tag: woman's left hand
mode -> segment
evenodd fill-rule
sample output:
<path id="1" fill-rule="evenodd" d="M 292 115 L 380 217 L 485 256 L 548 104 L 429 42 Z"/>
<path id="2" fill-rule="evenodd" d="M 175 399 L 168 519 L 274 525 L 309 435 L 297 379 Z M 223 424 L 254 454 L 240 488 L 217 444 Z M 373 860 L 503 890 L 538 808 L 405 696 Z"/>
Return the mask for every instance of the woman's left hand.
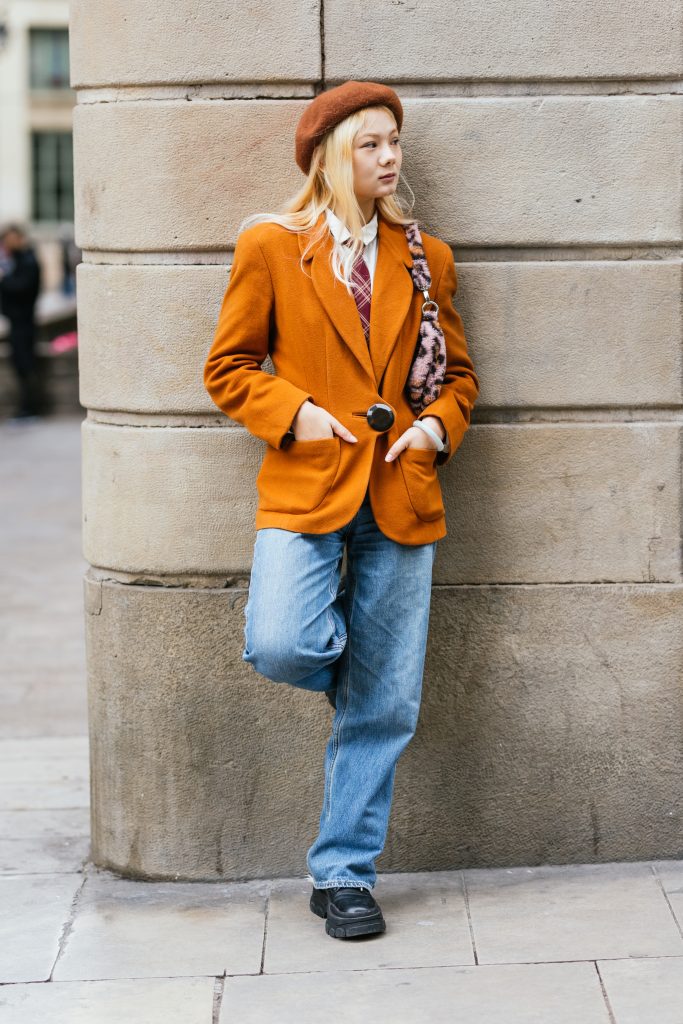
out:
<path id="1" fill-rule="evenodd" d="M 416 448 L 437 450 L 433 441 L 425 432 L 418 427 L 411 426 L 395 441 L 386 454 L 385 461 L 391 461 L 407 448 Z M 433 416 L 426 416 L 422 418 L 426 425 L 432 429 L 444 440 L 445 436 L 445 429 L 440 418 Z"/>

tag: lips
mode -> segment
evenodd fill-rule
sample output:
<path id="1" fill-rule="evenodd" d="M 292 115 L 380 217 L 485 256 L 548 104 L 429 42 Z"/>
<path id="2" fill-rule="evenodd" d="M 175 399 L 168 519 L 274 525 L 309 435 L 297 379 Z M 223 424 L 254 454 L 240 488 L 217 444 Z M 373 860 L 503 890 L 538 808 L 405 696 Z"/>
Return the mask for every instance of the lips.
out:
<path id="1" fill-rule="evenodd" d="M 380 176 L 380 180 L 387 180 L 392 179 L 396 176 L 394 172 L 383 176 Z"/>

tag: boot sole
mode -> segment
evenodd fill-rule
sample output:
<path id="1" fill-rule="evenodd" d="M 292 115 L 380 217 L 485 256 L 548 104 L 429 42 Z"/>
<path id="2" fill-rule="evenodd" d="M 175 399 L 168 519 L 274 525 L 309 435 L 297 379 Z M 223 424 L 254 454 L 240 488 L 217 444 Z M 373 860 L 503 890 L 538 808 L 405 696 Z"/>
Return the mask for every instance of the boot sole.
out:
<path id="1" fill-rule="evenodd" d="M 328 914 L 326 910 L 316 902 L 312 895 L 309 903 L 310 908 L 314 914 L 326 920 L 325 928 L 328 935 L 335 938 L 349 938 L 367 934 L 382 933 L 386 931 L 386 925 L 381 913 L 372 915 L 360 920 L 347 921 Z"/>

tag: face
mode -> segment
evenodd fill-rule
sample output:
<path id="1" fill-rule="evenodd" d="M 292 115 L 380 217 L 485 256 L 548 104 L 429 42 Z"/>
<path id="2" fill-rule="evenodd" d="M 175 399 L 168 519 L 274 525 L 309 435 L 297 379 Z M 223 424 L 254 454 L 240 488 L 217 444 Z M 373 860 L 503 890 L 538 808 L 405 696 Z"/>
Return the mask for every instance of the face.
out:
<path id="1" fill-rule="evenodd" d="M 23 242 L 22 235 L 14 230 L 9 230 L 0 241 L 0 243 L 8 252 L 12 252 L 22 247 Z"/>
<path id="2" fill-rule="evenodd" d="M 398 129 L 393 118 L 382 111 L 368 110 L 364 127 L 356 135 L 353 145 L 353 158 L 354 190 L 361 207 L 371 205 L 376 198 L 389 195 L 395 192 L 402 160 Z"/>

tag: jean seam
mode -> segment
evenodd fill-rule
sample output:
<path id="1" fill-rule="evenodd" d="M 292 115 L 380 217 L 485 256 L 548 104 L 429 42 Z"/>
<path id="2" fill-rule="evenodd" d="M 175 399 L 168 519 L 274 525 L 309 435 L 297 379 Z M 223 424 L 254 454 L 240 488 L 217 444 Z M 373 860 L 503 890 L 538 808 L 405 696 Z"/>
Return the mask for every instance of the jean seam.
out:
<path id="1" fill-rule="evenodd" d="M 328 819 L 331 814 L 332 787 L 343 722 L 348 703 L 348 684 L 350 672 L 350 664 L 351 652 L 349 652 L 345 666 L 343 680 L 338 680 L 337 693 L 343 692 L 344 700 L 340 711 L 339 707 L 334 717 L 332 735 L 333 748 L 327 783 L 327 805 L 326 810 Z M 355 608 L 355 596 L 356 582 L 355 577 L 351 579 L 349 598 L 350 611 L 348 618 L 347 628 L 349 633 L 353 633 L 353 615 Z"/>
<path id="2" fill-rule="evenodd" d="M 332 629 L 332 635 L 337 638 L 332 640 L 331 647 L 332 650 L 342 650 L 347 638 L 345 634 L 336 637 L 336 626 L 329 605 L 326 610 L 328 620 Z M 341 560 L 341 558 L 333 565 L 328 582 L 328 591 L 334 602 L 337 596 L 337 585 L 333 585 L 336 572 Z"/>

